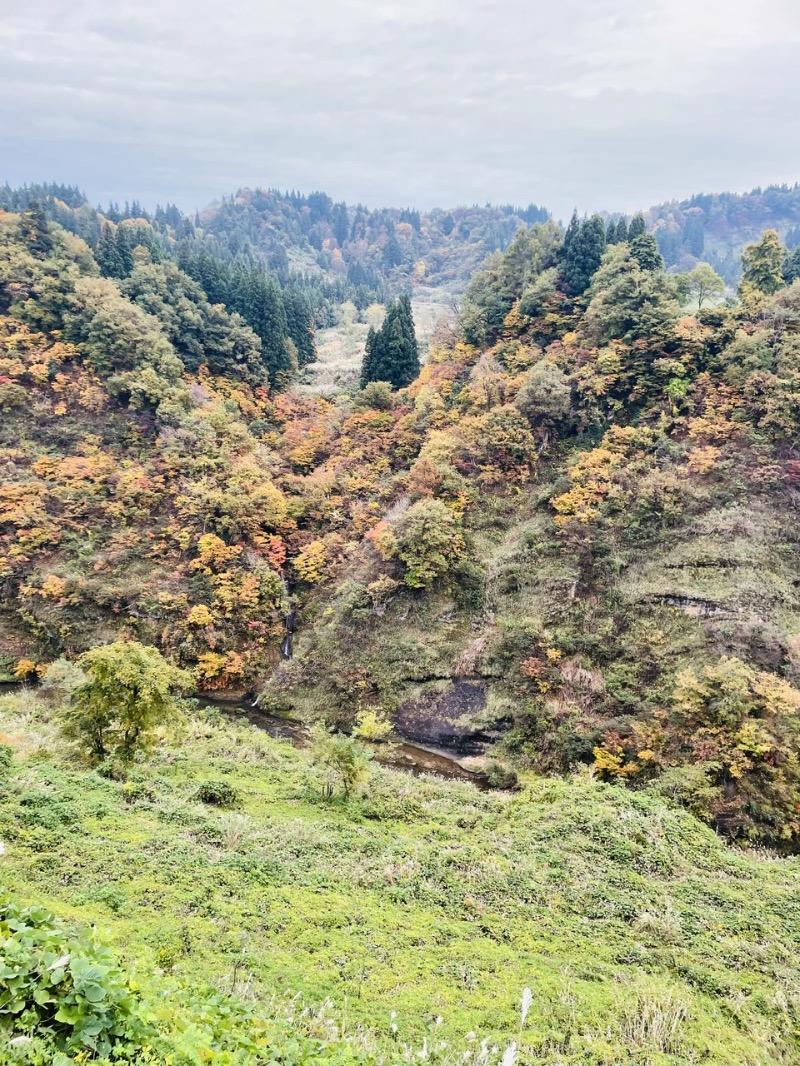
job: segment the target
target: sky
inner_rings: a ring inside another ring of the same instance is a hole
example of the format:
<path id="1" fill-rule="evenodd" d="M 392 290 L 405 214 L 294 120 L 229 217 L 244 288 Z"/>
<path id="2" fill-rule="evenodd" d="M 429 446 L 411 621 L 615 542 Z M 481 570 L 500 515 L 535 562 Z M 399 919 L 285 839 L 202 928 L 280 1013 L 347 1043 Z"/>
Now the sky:
<path id="1" fill-rule="evenodd" d="M 742 191 L 758 185 L 800 181 L 800 0 L 298 0 L 2 0 L 0 15 L 0 182 L 55 180 L 81 186 L 94 203 L 137 199 L 149 208 L 171 201 L 190 211 L 243 186 L 325 191 L 352 204 L 428 207 L 487 202 L 544 205 L 563 219 L 574 209 L 628 211 L 698 192 Z"/>

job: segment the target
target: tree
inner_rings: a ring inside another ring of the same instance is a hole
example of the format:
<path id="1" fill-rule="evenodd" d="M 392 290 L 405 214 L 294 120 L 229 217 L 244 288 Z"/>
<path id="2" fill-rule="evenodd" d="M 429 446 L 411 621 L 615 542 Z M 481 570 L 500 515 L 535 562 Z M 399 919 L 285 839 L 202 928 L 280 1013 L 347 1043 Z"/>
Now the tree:
<path id="1" fill-rule="evenodd" d="M 515 400 L 515 405 L 533 425 L 539 422 L 556 423 L 563 419 L 569 411 L 571 400 L 571 390 L 568 379 L 555 363 L 543 359 L 533 365 L 525 376 L 522 386 Z"/>
<path id="2" fill-rule="evenodd" d="M 637 261 L 643 270 L 652 271 L 662 271 L 664 267 L 664 261 L 659 251 L 655 238 L 651 234 L 643 233 L 629 241 L 631 254 Z"/>
<path id="3" fill-rule="evenodd" d="M 370 752 L 353 737 L 331 731 L 322 723 L 316 723 L 311 729 L 311 754 L 313 759 L 326 770 L 327 778 L 323 785 L 323 795 L 327 798 L 332 798 L 337 784 L 341 786 L 345 799 L 364 781 L 369 778 L 369 763 L 372 757 Z"/>
<path id="4" fill-rule="evenodd" d="M 800 278 L 800 244 L 791 252 L 787 251 L 783 271 L 783 275 L 786 283 L 790 285 Z"/>
<path id="5" fill-rule="evenodd" d="M 449 576 L 465 552 L 465 543 L 454 515 L 441 500 L 423 498 L 412 506 L 398 525 L 396 536 L 399 557 L 406 565 L 405 583 L 411 588 L 428 588 Z"/>
<path id="6" fill-rule="evenodd" d="M 647 229 L 643 214 L 637 213 L 632 219 L 628 229 L 627 239 L 630 243 L 636 238 L 646 233 Z"/>
<path id="7" fill-rule="evenodd" d="M 636 341 L 645 341 L 657 348 L 662 348 L 672 335 L 674 326 L 679 316 L 679 309 L 671 283 L 663 272 L 644 270 L 632 254 L 629 244 L 618 244 L 609 249 L 592 281 L 591 299 L 581 326 L 581 332 L 592 344 L 601 345 L 615 340 L 630 344 Z"/>
<path id="8" fill-rule="evenodd" d="M 63 711 L 63 726 L 67 735 L 77 740 L 90 756 L 101 759 L 113 753 L 127 759 L 151 739 L 153 731 L 171 718 L 176 709 L 174 693 L 191 689 L 192 676 L 167 662 L 156 648 L 133 642 L 118 641 L 112 644 L 97 647 L 79 656 L 78 665 L 88 679 L 74 690 L 69 706 Z"/>
<path id="9" fill-rule="evenodd" d="M 568 293 L 573 296 L 579 296 L 587 289 L 595 272 L 599 267 L 606 245 L 606 235 L 605 226 L 600 216 L 596 215 L 591 218 L 583 221 L 568 243 L 565 238 L 563 254 L 564 255 L 563 276 Z"/>
<path id="10" fill-rule="evenodd" d="M 616 228 L 615 243 L 625 243 L 628 239 L 628 227 L 626 219 L 623 215 L 617 223 Z"/>
<path id="11" fill-rule="evenodd" d="M 700 263 L 688 274 L 689 291 L 697 299 L 698 309 L 702 308 L 704 302 L 714 297 L 723 295 L 725 291 L 725 282 L 708 263 Z"/>
<path id="12" fill-rule="evenodd" d="M 26 247 L 37 258 L 43 259 L 49 255 L 53 248 L 53 241 L 50 233 L 46 216 L 40 204 L 35 200 L 30 202 L 26 211 L 20 217 L 20 228 Z"/>
<path id="13" fill-rule="evenodd" d="M 759 242 L 747 245 L 744 249 L 742 256 L 743 273 L 741 286 L 744 291 L 748 287 L 766 295 L 772 295 L 784 286 L 783 268 L 785 257 L 785 251 L 775 230 L 767 230 L 763 234 Z"/>
<path id="14" fill-rule="evenodd" d="M 418 349 L 409 297 L 404 296 L 390 305 L 381 329 L 376 332 L 371 326 L 368 334 L 362 366 L 360 384 L 363 389 L 370 381 L 388 382 L 395 388 L 403 388 L 410 384 L 419 374 L 420 367 Z"/>

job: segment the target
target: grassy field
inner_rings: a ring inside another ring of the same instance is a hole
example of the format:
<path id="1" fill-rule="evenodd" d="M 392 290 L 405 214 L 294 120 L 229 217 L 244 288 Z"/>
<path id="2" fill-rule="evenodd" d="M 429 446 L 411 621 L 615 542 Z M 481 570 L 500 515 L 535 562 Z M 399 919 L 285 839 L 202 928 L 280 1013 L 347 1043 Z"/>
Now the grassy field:
<path id="1" fill-rule="evenodd" d="M 353 303 L 346 303 L 337 309 L 339 320 L 335 326 L 317 331 L 316 339 L 318 358 L 305 372 L 297 391 L 332 393 L 347 391 L 357 387 L 369 325 L 379 328 L 385 314 L 381 305 L 374 305 L 359 316 Z M 437 324 L 449 311 L 448 294 L 441 290 L 423 290 L 414 295 L 412 308 L 421 361 L 426 361 L 430 341 Z"/>
<path id="2" fill-rule="evenodd" d="M 44 904 L 69 921 L 91 926 L 143 980 L 161 972 L 259 1000 L 299 993 L 308 1004 L 330 1000 L 337 1014 L 371 1029 L 388 1062 L 399 1058 L 396 1040 L 418 1045 L 431 1033 L 461 1048 L 473 1038 L 519 1042 L 519 1062 L 562 1064 L 795 1064 L 799 1056 L 800 861 L 734 851 L 687 814 L 653 799 L 586 779 L 528 779 L 517 793 L 480 793 L 468 784 L 415 778 L 375 767 L 362 796 L 324 803 L 310 757 L 254 730 L 198 714 L 119 783 L 81 766 L 57 738 L 47 705 L 30 692 L 0 698 L 0 739 L 14 748 L 12 775 L 0 798 L 0 835 L 7 849 L 0 863 L 3 886 L 22 900 Z M 227 781 L 239 796 L 234 810 L 221 810 L 197 798 L 201 783 Z M 519 1003 L 524 988 L 532 990 L 530 1013 L 521 1029 Z"/>

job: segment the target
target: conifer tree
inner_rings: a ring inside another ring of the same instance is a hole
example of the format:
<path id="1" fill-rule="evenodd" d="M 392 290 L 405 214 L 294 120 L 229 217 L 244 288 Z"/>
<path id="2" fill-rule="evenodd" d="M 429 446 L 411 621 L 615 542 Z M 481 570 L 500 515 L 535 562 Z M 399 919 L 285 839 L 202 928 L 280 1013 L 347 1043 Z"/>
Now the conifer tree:
<path id="1" fill-rule="evenodd" d="M 365 388 L 367 384 L 378 379 L 375 375 L 375 352 L 377 333 L 374 326 L 370 325 L 365 346 L 365 350 L 362 362 L 360 381 L 360 388 Z"/>
<path id="2" fill-rule="evenodd" d="M 627 239 L 631 241 L 647 232 L 646 225 L 643 215 L 641 213 L 637 213 L 633 218 L 628 229 L 628 235 Z"/>
<path id="3" fill-rule="evenodd" d="M 606 232 L 606 242 L 607 246 L 611 246 L 617 243 L 617 232 L 616 225 L 613 220 L 609 221 Z"/>
<path id="4" fill-rule="evenodd" d="M 655 239 L 651 234 L 645 233 L 637 236 L 629 242 L 632 256 L 639 262 L 642 269 L 650 271 L 664 270 L 664 262 Z"/>
<path id="5" fill-rule="evenodd" d="M 95 257 L 102 273 L 106 277 L 119 279 L 125 276 L 124 267 L 120 257 L 118 246 L 111 227 L 107 222 L 102 227 L 100 239 L 95 250 Z"/>
<path id="6" fill-rule="evenodd" d="M 317 356 L 315 341 L 313 313 L 306 297 L 299 289 L 292 287 L 283 292 L 283 299 L 289 337 L 296 346 L 299 366 L 303 367 L 315 361 Z"/>
<path id="7" fill-rule="evenodd" d="M 573 296 L 579 296 L 587 289 L 595 272 L 599 267 L 606 245 L 606 231 L 602 218 L 597 215 L 582 222 L 568 245 L 564 245 L 564 260 L 563 275 L 568 293 Z"/>
<path id="8" fill-rule="evenodd" d="M 22 214 L 20 224 L 22 233 L 29 251 L 38 258 L 44 258 L 52 251 L 53 243 L 50 235 L 46 216 L 38 201 L 32 200 L 29 204 L 27 210 Z"/>
<path id="9" fill-rule="evenodd" d="M 362 389 L 371 381 L 386 381 L 396 388 L 404 388 L 416 378 L 420 369 L 419 357 L 409 297 L 404 296 L 389 306 L 382 328 L 377 333 L 372 329 L 368 335 L 364 358 L 362 365 L 361 384 Z"/>
<path id="10" fill-rule="evenodd" d="M 621 216 L 616 226 L 615 243 L 624 243 L 629 239 L 628 226 L 625 216 Z"/>

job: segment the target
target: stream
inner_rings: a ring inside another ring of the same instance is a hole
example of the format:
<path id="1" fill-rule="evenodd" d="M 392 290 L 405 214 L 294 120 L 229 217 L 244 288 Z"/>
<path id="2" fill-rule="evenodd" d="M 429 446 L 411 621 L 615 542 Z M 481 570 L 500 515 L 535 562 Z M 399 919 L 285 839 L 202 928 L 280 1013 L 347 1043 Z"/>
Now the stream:
<path id="1" fill-rule="evenodd" d="M 443 749 L 412 744 L 400 736 L 394 736 L 388 743 L 363 742 L 373 753 L 374 760 L 378 763 L 415 776 L 434 775 L 442 779 L 467 781 L 482 791 L 490 788 L 485 776 L 462 767 L 453 753 Z M 245 719 L 274 738 L 287 741 L 300 749 L 308 745 L 308 728 L 302 721 L 266 712 L 244 700 L 220 697 L 197 693 L 194 697 L 200 706 L 215 708 L 231 719 Z M 0 681 L 0 695 L 20 690 L 24 686 L 20 681 Z"/>
<path id="2" fill-rule="evenodd" d="M 410 743 L 401 737 L 395 737 L 387 743 L 361 742 L 372 751 L 375 762 L 416 776 L 433 775 L 444 779 L 467 781 L 483 791 L 490 787 L 484 776 L 462 767 L 454 755 L 442 749 L 423 747 Z M 195 699 L 203 706 L 216 708 L 229 717 L 236 719 L 245 718 L 252 724 L 274 738 L 287 741 L 297 747 L 305 747 L 308 742 L 308 727 L 298 720 L 266 712 L 244 701 L 199 695 Z"/>

